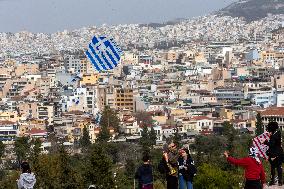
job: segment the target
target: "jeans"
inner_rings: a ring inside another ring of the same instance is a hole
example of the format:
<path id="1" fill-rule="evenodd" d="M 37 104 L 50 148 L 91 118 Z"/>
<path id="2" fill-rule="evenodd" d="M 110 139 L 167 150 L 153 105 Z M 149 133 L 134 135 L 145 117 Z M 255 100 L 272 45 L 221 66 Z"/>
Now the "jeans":
<path id="1" fill-rule="evenodd" d="M 277 182 L 282 183 L 283 179 L 282 181 L 282 159 L 279 157 L 278 157 L 272 161 L 271 159 L 269 160 L 271 167 L 271 181 L 274 182 L 275 176 L 275 169 L 277 169 L 278 177 L 279 181 Z"/>
<path id="2" fill-rule="evenodd" d="M 179 189 L 193 189 L 193 185 L 191 181 L 186 181 L 182 175 L 179 175 Z"/>

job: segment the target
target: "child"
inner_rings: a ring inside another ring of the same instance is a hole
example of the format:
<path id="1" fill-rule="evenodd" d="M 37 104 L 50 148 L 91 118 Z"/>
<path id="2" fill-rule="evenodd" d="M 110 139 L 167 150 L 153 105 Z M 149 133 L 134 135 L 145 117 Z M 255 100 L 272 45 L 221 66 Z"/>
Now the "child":
<path id="1" fill-rule="evenodd" d="M 231 157 L 229 157 L 229 155 L 227 151 L 224 152 L 225 157 L 226 157 L 228 162 L 235 165 L 239 166 L 244 167 L 245 171 L 245 178 L 246 180 L 244 189 L 262 189 L 266 179 L 265 178 L 265 174 L 262 163 L 258 157 L 257 149 L 252 147 L 250 148 L 249 157 L 238 159 Z"/>
<path id="2" fill-rule="evenodd" d="M 139 182 L 138 188 L 141 189 L 153 189 L 153 169 L 151 164 L 150 166 L 150 159 L 148 155 L 144 155 L 142 159 L 143 161 L 143 165 L 141 165 L 138 169 L 135 174 L 135 178 L 138 179 L 138 184 Z"/>
<path id="3" fill-rule="evenodd" d="M 31 172 L 29 164 L 27 162 L 23 162 L 21 165 L 22 173 L 20 176 L 20 177 L 17 183 L 18 185 L 18 189 L 33 189 L 36 182 L 36 180 L 35 175 Z"/>

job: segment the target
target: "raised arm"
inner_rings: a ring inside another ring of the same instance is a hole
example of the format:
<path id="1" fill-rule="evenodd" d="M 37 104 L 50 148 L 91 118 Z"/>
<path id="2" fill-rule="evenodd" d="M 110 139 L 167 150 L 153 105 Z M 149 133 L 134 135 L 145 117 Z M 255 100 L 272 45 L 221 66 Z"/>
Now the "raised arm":
<path id="1" fill-rule="evenodd" d="M 249 163 L 247 159 L 248 158 L 243 158 L 239 159 L 231 157 L 230 157 L 228 152 L 226 151 L 225 150 L 224 155 L 227 159 L 228 162 L 235 165 L 244 167 L 248 165 L 249 165 Z"/>

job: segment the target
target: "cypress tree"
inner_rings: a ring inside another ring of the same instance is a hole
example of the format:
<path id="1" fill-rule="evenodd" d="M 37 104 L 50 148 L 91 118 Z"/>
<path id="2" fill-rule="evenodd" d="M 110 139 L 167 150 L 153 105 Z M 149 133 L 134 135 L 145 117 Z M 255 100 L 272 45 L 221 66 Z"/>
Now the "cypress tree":
<path id="1" fill-rule="evenodd" d="M 100 126 L 103 127 L 110 128 L 108 127 L 113 127 L 116 133 L 117 132 L 119 131 L 119 119 L 116 114 L 117 113 L 108 106 L 104 106 L 106 107 L 104 108 L 100 122 Z"/>
<path id="2" fill-rule="evenodd" d="M 20 163 L 24 160 L 26 160 L 28 156 L 30 151 L 30 147 L 29 138 L 27 137 L 19 137 L 15 140 L 14 149 L 14 150 L 16 154 L 18 162 Z"/>
<path id="3" fill-rule="evenodd" d="M 152 147 L 156 144 L 157 136 L 157 135 L 153 127 L 151 127 L 151 129 L 149 133 L 149 138 L 152 148 L 154 148 Z"/>
<path id="4" fill-rule="evenodd" d="M 223 133 L 227 140 L 227 149 L 232 155 L 234 147 L 234 143 L 236 136 L 236 131 L 231 123 L 227 121 L 226 120 L 223 124 Z"/>
<path id="5" fill-rule="evenodd" d="M 256 129 L 255 133 L 257 136 L 262 134 L 264 131 L 264 129 L 262 119 L 260 113 L 258 113 L 256 117 Z"/>
<path id="6" fill-rule="evenodd" d="M 60 186 L 60 188 L 64 189 L 75 188 L 79 188 L 80 183 L 76 182 L 76 176 L 74 170 L 71 166 L 70 159 L 70 157 L 64 148 L 64 146 L 60 146 L 58 158 L 58 165 L 57 165 L 59 177 L 57 178 L 57 182 Z"/>
<path id="7" fill-rule="evenodd" d="M 110 138 L 111 137 L 109 131 L 108 127 L 105 125 L 101 125 L 101 129 L 98 135 L 97 140 L 99 142 L 107 142 Z"/>
<path id="8" fill-rule="evenodd" d="M 81 138 L 80 139 L 80 145 L 82 148 L 83 149 L 88 149 L 88 148 L 91 144 L 91 143 L 88 130 L 86 126 L 84 126 L 83 130 L 83 134 Z"/>
<path id="9" fill-rule="evenodd" d="M 139 143 L 142 147 L 143 154 L 144 153 L 148 153 L 150 152 L 150 148 L 151 144 L 150 138 L 148 130 L 148 128 L 145 124 L 145 126 L 143 126 L 143 128 L 141 132 L 141 137 L 139 141 Z"/>
<path id="10" fill-rule="evenodd" d="M 112 172 L 112 162 L 106 154 L 101 145 L 97 144 L 96 144 L 92 146 L 90 153 L 86 158 L 86 162 L 84 172 L 84 176 L 85 182 L 89 185 L 93 184 L 100 188 L 108 189 L 112 189 L 114 188 L 114 184 Z"/>

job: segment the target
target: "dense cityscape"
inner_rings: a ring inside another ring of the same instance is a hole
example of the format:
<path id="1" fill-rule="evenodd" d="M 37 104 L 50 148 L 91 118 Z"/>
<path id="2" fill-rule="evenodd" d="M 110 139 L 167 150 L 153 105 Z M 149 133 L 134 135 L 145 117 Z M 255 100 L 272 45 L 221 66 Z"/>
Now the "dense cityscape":
<path id="1" fill-rule="evenodd" d="M 155 122 L 155 129 L 159 134 L 159 139 L 170 134 L 179 122 L 184 123 L 177 128 L 182 133 L 194 132 L 198 133 L 202 132 L 211 133 L 218 129 L 220 124 L 227 120 L 234 120 L 234 127 L 240 129 L 247 129 L 251 131 L 255 128 L 255 120 L 256 112 L 261 111 L 269 116 L 269 109 L 279 112 L 279 119 L 284 122 L 283 118 L 284 114 L 284 77 L 283 73 L 284 59 L 283 34 L 284 16 L 272 16 L 256 22 L 247 24 L 243 21 L 235 18 L 210 16 L 184 21 L 178 24 L 154 28 L 145 26 L 133 25 L 126 25 L 97 28 L 85 28 L 74 31 L 66 31 L 50 35 L 44 34 L 34 34 L 27 32 L 1 34 L 1 123 L 3 130 L 1 134 L 2 140 L 13 141 L 15 136 L 29 135 L 46 138 L 47 134 L 46 127 L 52 125 L 58 137 L 66 137 L 67 141 L 73 143 L 75 138 L 80 136 L 83 126 L 88 125 L 91 138 L 94 143 L 100 126 L 91 121 L 107 106 L 119 111 L 120 125 L 120 133 L 139 135 L 141 129 L 137 120 L 133 117 L 136 112 L 150 112 Z M 112 35 L 121 45 L 125 51 L 120 65 L 117 69 L 103 73 L 97 73 L 82 51 L 93 34 L 101 34 Z M 136 48 L 131 45 L 136 43 Z M 168 122 L 177 123 L 172 125 Z"/>
<path id="2" fill-rule="evenodd" d="M 85 130 L 87 130 L 91 143 L 95 143 L 103 129 L 100 124 L 105 110 L 113 111 L 118 119 L 118 124 L 108 121 L 109 142 L 138 144 L 145 128 L 155 131 L 157 148 L 166 142 L 167 138 L 179 135 L 183 144 L 190 145 L 196 136 L 222 136 L 224 123 L 230 122 L 237 133 L 254 135 L 256 131 L 257 115 L 259 114 L 264 125 L 272 120 L 277 121 L 281 129 L 284 127 L 284 15 L 269 15 L 265 18 L 248 23 L 244 19 L 227 16 L 208 15 L 179 21 L 169 24 L 137 24 L 94 27 L 86 27 L 71 31 L 66 30 L 52 34 L 24 32 L 12 33 L 0 33 L 0 140 L 7 146 L 2 158 L 2 162 L 15 161 L 18 155 L 11 151 L 18 137 L 27 137 L 31 139 L 41 139 L 41 154 L 49 154 L 55 139 L 67 147 L 72 154 L 81 153 L 79 146 Z M 112 36 L 124 52 L 118 67 L 111 71 L 97 72 L 84 54 L 90 39 L 95 35 Z M 151 120 L 150 124 L 145 124 L 144 116 Z"/>

